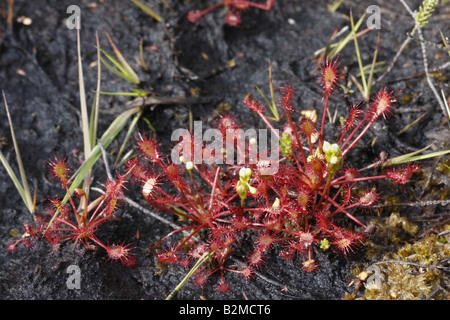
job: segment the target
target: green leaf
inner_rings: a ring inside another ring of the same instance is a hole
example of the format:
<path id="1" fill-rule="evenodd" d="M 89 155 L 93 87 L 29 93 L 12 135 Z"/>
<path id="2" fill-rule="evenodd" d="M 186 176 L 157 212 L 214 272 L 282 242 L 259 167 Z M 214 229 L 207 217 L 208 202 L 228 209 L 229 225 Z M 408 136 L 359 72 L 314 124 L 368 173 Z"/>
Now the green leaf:
<path id="1" fill-rule="evenodd" d="M 81 30 L 77 29 L 77 47 L 78 63 L 79 85 L 80 104 L 81 112 L 82 127 L 84 147 L 84 156 L 89 157 L 91 150 L 90 128 L 89 124 L 88 115 L 84 82 L 82 63 L 81 50 L 80 31 Z"/>
<path id="2" fill-rule="evenodd" d="M 21 178 L 21 184 L 17 177 L 14 173 L 11 167 L 1 152 L 0 153 L 1 157 L 0 158 L 2 163 L 15 186 L 29 211 L 33 214 L 35 212 L 34 203 L 31 194 L 27 179 L 25 170 L 23 164 L 19 147 L 17 141 L 8 105 L 5 94 L 2 90 L 8 121 L 10 126 L 11 135 L 16 155 L 16 159 L 20 174 Z"/>
<path id="3" fill-rule="evenodd" d="M 31 200 L 31 193 L 29 196 L 25 191 L 16 175 L 9 164 L 1 151 L 0 152 L 0 160 L 2 163 L 10 178 L 17 190 L 28 210 L 32 213 L 34 212 L 33 206 L 33 202 Z"/>

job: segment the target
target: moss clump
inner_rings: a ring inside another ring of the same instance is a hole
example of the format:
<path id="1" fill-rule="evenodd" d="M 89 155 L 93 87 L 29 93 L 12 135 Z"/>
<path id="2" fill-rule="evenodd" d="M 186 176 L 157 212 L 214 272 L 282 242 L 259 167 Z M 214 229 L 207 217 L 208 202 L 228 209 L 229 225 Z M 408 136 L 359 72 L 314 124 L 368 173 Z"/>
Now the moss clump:
<path id="1" fill-rule="evenodd" d="M 368 240 L 366 243 L 366 254 L 369 259 L 377 259 L 385 252 L 387 247 L 394 245 L 399 245 L 416 235 L 419 226 L 409 221 L 406 217 L 401 217 L 398 212 L 394 212 L 383 222 L 377 219 L 372 219 L 369 224 L 376 227 L 376 232 L 373 238 L 374 242 Z"/>
<path id="2" fill-rule="evenodd" d="M 449 278 L 450 270 L 449 264 L 450 250 L 450 234 L 444 231 L 450 230 L 450 225 L 445 225 L 440 233 L 427 236 L 413 243 L 407 243 L 402 246 L 394 253 L 391 252 L 386 254 L 377 262 L 366 268 L 367 270 L 376 268 L 378 279 L 369 279 L 364 283 L 365 289 L 358 293 L 349 294 L 343 299 L 384 300 L 390 299 L 401 300 L 432 299 L 435 300 L 446 300 L 450 299 L 450 282 Z"/>

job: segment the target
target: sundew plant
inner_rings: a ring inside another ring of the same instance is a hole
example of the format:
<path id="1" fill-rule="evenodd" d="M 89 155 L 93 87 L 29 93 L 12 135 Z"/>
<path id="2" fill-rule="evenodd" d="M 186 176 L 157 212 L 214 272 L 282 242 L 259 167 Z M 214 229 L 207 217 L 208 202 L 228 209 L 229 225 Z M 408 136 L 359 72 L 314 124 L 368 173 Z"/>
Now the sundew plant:
<path id="1" fill-rule="evenodd" d="M 339 64 L 337 60 L 324 62 L 319 75 L 324 103 L 322 119 L 318 123 L 309 117 L 296 122 L 293 114 L 298 110 L 294 104 L 295 89 L 288 84 L 278 89 L 277 108 L 283 111 L 287 122 L 281 130 L 274 128 L 267 116 L 263 105 L 249 93 L 242 103 L 262 118 L 279 142 L 270 152 L 277 154 L 276 170 L 269 171 L 270 164 L 265 157 L 259 157 L 262 151 L 266 157 L 268 151 L 253 147 L 259 142 L 255 138 L 245 139 L 239 125 L 231 115 L 221 116 L 214 128 L 225 135 L 233 131 L 233 141 L 227 140 L 227 148 L 215 149 L 221 157 L 236 159 L 234 153 L 230 155 L 229 142 L 239 155 L 246 155 L 243 163 L 234 164 L 230 162 L 210 163 L 193 161 L 192 155 L 196 152 L 211 155 L 211 147 L 206 143 L 195 143 L 194 133 L 187 133 L 179 139 L 183 151 L 178 158 L 166 156 L 155 139 L 140 135 L 137 139 L 138 157 L 129 161 L 128 167 L 134 179 L 141 184 L 143 196 L 154 208 L 177 216 L 184 225 L 161 238 L 161 242 L 156 255 L 159 262 L 165 264 L 177 264 L 188 267 L 207 254 L 209 258 L 195 273 L 195 283 L 202 287 L 213 274 L 219 274 L 218 289 L 222 291 L 230 290 L 226 278 L 226 272 L 237 273 L 248 279 L 267 262 L 266 254 L 276 246 L 281 257 L 291 261 L 298 260 L 302 269 L 307 272 L 313 272 L 318 266 L 314 256 L 314 247 L 324 250 L 333 250 L 346 256 L 363 243 L 368 234 L 367 226 L 355 217 L 355 212 L 370 210 L 381 195 L 375 187 L 359 187 L 362 183 L 382 179 L 389 179 L 404 186 L 410 176 L 420 169 L 415 163 L 388 169 L 378 176 L 366 176 L 362 170 L 351 167 L 348 156 L 376 120 L 390 116 L 395 96 L 384 87 L 376 93 L 366 109 L 362 103 L 349 106 L 346 119 L 338 130 L 337 141 L 329 141 L 324 135 L 329 97 L 337 92 L 339 76 Z M 233 255 L 245 237 L 252 237 L 255 243 L 244 259 L 236 265 Z M 350 223 L 341 224 L 342 218 L 348 218 Z"/>

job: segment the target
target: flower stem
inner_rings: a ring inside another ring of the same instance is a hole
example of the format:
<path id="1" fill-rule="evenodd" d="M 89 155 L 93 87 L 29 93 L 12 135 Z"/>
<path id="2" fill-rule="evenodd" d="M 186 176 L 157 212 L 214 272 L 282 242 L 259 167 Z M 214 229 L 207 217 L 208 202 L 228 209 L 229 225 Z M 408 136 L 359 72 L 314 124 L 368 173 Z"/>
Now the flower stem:
<path id="1" fill-rule="evenodd" d="M 321 125 L 321 129 L 319 137 L 319 144 L 320 148 L 322 148 L 323 142 L 323 138 L 325 122 L 328 107 L 329 95 L 330 94 L 326 94 L 325 96 L 325 100 L 323 112 Z"/>

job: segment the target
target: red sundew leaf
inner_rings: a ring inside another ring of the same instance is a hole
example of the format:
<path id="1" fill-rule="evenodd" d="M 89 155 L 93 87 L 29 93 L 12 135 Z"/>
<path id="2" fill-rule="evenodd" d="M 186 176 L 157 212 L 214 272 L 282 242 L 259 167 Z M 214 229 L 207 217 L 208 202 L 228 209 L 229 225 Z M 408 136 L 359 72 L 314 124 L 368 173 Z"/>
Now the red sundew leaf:
<path id="1" fill-rule="evenodd" d="M 327 60 L 321 67 L 321 71 L 320 80 L 322 88 L 324 92 L 324 95 L 330 95 L 336 88 L 338 84 L 339 80 L 339 71 L 338 69 L 339 65 L 337 57 L 335 60 Z"/>
<path id="2" fill-rule="evenodd" d="M 260 113 L 260 114 L 264 113 L 265 109 L 263 105 L 254 98 L 252 94 L 247 94 L 244 99 L 244 101 L 243 99 L 244 105 L 248 106 L 250 109 L 256 113 Z"/>
<path id="3" fill-rule="evenodd" d="M 378 118 L 379 116 L 383 116 L 384 119 L 387 119 L 387 115 L 392 113 L 391 109 L 393 108 L 393 102 L 395 101 L 393 93 L 393 91 L 389 92 L 387 90 L 385 86 L 384 88 L 379 91 L 373 99 L 370 108 L 371 113 L 372 113 L 374 118 Z"/>
<path id="4" fill-rule="evenodd" d="M 68 184 L 69 177 L 70 173 L 70 169 L 67 162 L 67 157 L 55 156 L 55 160 L 50 160 L 48 164 L 49 166 L 50 171 L 55 179 L 60 182 L 63 186 L 67 186 Z"/>
<path id="5" fill-rule="evenodd" d="M 138 148 L 141 153 L 151 161 L 154 161 L 159 160 L 160 156 L 159 147 L 155 139 L 146 137 L 141 135 L 137 138 L 137 140 Z"/>
<path id="6" fill-rule="evenodd" d="M 291 84 L 286 84 L 285 88 L 284 86 L 279 88 L 280 96 L 278 100 L 278 102 L 286 111 L 287 112 L 292 112 L 294 111 L 294 107 L 292 101 L 295 94 L 295 88 L 290 85 Z"/>
<path id="7" fill-rule="evenodd" d="M 386 171 L 386 176 L 390 179 L 395 180 L 393 181 L 402 185 L 405 185 L 412 174 L 420 171 L 420 167 L 416 164 L 414 164 L 408 163 L 407 165 L 400 168 L 388 169 Z"/>

